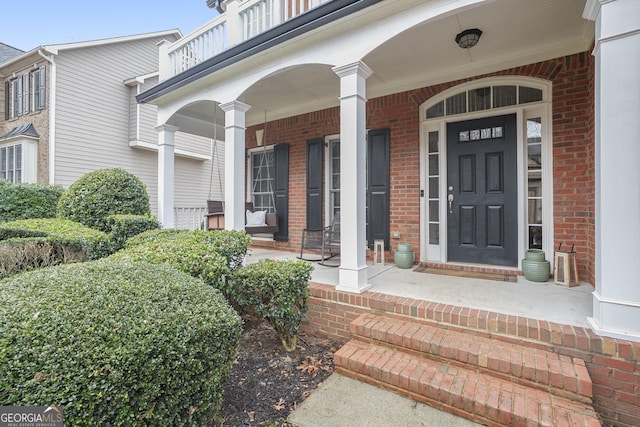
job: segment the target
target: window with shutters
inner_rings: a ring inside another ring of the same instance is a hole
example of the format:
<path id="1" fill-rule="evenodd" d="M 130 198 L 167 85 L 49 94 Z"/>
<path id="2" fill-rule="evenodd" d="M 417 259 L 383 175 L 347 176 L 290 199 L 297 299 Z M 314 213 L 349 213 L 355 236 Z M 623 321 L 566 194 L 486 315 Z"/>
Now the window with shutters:
<path id="1" fill-rule="evenodd" d="M 38 69 L 30 73 L 26 73 L 10 81 L 6 86 L 6 106 L 7 110 L 5 116 L 7 119 L 20 117 L 24 115 L 44 109 L 46 100 L 46 78 L 45 67 L 43 66 Z"/>

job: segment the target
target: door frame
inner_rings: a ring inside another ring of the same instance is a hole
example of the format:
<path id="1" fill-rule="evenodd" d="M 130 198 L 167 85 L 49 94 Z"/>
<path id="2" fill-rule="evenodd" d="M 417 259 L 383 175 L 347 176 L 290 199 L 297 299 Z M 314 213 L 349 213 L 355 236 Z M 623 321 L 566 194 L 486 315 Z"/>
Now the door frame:
<path id="1" fill-rule="evenodd" d="M 485 78 L 455 86 L 430 99 L 419 107 L 420 127 L 420 185 L 421 191 L 420 214 L 420 262 L 447 263 L 447 216 L 446 205 L 447 185 L 446 181 L 447 173 L 447 124 L 451 123 L 508 114 L 516 114 L 517 140 L 517 191 L 518 267 L 487 266 L 493 268 L 520 269 L 519 264 L 528 246 L 527 195 L 526 119 L 540 116 L 544 124 L 542 128 L 542 159 L 543 165 L 542 174 L 543 210 L 542 214 L 543 228 L 543 248 L 547 259 L 553 263 L 554 237 L 553 222 L 553 157 L 551 91 L 551 82 L 534 78 L 509 76 Z M 542 89 L 542 101 L 502 108 L 497 108 L 468 113 L 440 117 L 433 119 L 426 119 L 426 109 L 457 93 L 490 85 L 520 85 Z M 429 132 L 439 132 L 438 146 L 439 188 L 439 245 L 429 245 L 428 220 L 428 140 Z"/>

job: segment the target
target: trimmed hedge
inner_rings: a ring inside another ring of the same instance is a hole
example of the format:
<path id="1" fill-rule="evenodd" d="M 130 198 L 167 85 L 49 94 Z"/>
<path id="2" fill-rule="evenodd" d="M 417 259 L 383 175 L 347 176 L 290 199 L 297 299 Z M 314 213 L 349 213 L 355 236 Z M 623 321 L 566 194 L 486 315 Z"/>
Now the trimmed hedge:
<path id="1" fill-rule="evenodd" d="M 59 217 L 79 222 L 89 227 L 96 228 L 103 231 L 109 231 L 106 218 L 111 215 L 121 214 L 144 215 L 150 215 L 149 197 L 145 185 L 139 178 L 123 169 L 116 168 L 112 169 L 102 169 L 87 173 L 74 182 L 63 194 L 58 203 L 57 212 Z"/>
<path id="2" fill-rule="evenodd" d="M 65 425 L 76 426 L 117 425 L 203 425 L 217 415 L 241 331 L 241 320 L 218 291 L 187 275 L 167 266 L 101 260 L 94 262 L 66 265 L 24 273 L 0 282 L 0 310 L 3 320 L 0 326 L 0 401 L 4 405 L 61 405 L 64 410 Z"/>
<path id="3" fill-rule="evenodd" d="M 168 264 L 184 272 L 201 279 L 206 283 L 222 290 L 225 296 L 229 296 L 230 276 L 241 267 L 251 239 L 244 231 L 214 230 L 216 231 L 162 229 L 147 231 L 129 239 L 125 245 L 125 249 L 111 256 L 112 259 L 125 259 L 135 261 L 145 261 L 153 263 Z"/>
<path id="4" fill-rule="evenodd" d="M 309 293 L 308 285 L 313 267 L 308 261 L 284 261 L 265 259 L 249 265 L 236 272 L 234 283 L 230 290 L 233 300 L 242 307 L 252 307 L 259 315 L 268 320 L 277 333 L 286 351 L 295 351 L 297 344 L 297 336 L 300 324 L 305 318 L 308 307 L 307 301 Z"/>
<path id="5" fill-rule="evenodd" d="M 25 238 L 11 239 L 0 241 L 0 279 L 25 271 L 61 264 L 77 262 L 81 262 L 83 258 L 83 253 L 69 248 L 69 247 L 51 242 L 45 237 L 34 237 L 32 238 Z"/>
<path id="6" fill-rule="evenodd" d="M 146 215 L 111 215 L 106 218 L 105 226 L 111 235 L 114 251 L 118 250 L 124 247 L 125 242 L 130 238 L 146 231 L 160 228 L 160 224 L 157 218 Z"/>
<path id="7" fill-rule="evenodd" d="M 52 218 L 56 216 L 56 209 L 58 201 L 63 192 L 63 188 L 59 186 L 42 185 L 22 183 L 14 183 L 4 180 L 0 180 L 0 219 L 0 223 L 12 221 L 20 219 L 37 218 Z"/>
<path id="8" fill-rule="evenodd" d="M 101 231 L 86 227 L 81 224 L 68 220 L 53 218 L 44 219 L 29 219 L 0 224 L 0 241 L 8 239 L 42 237 L 53 244 L 63 246 L 72 251 L 83 253 L 82 260 L 95 260 L 109 255 L 113 251 L 110 236 Z"/>

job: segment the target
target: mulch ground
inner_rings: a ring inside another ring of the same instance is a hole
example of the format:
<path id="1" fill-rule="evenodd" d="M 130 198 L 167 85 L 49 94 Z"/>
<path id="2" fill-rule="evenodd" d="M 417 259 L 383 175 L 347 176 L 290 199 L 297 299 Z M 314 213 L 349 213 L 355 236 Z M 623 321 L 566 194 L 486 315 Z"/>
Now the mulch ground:
<path id="1" fill-rule="evenodd" d="M 244 322 L 244 330 L 238 348 L 238 355 L 233 365 L 233 369 L 225 391 L 219 420 L 210 423 L 208 427 L 227 426 L 289 426 L 285 419 L 297 406 L 315 390 L 317 386 L 333 372 L 333 355 L 339 346 L 327 340 L 300 333 L 296 351 L 288 353 L 284 350 L 276 333 L 266 321 L 245 317 Z"/>

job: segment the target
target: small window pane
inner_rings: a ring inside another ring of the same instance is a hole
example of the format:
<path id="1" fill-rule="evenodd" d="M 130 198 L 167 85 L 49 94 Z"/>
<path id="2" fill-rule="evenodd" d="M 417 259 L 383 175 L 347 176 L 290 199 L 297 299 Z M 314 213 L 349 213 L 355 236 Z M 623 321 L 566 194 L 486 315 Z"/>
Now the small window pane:
<path id="1" fill-rule="evenodd" d="M 439 132 L 437 131 L 431 131 L 433 132 L 429 132 L 428 136 L 429 148 L 429 153 L 437 153 L 438 151 L 438 146 Z"/>
<path id="2" fill-rule="evenodd" d="M 519 103 L 522 104 L 533 102 L 542 101 L 542 90 L 528 87 L 520 86 L 519 89 Z"/>
<path id="3" fill-rule="evenodd" d="M 529 248 L 534 249 L 542 249 L 542 226 L 529 226 Z"/>
<path id="4" fill-rule="evenodd" d="M 528 224 L 542 224 L 542 199 L 528 199 Z"/>
<path id="5" fill-rule="evenodd" d="M 429 224 L 429 244 L 436 245 L 440 244 L 439 243 L 439 224 Z"/>
<path id="6" fill-rule="evenodd" d="M 535 118 L 527 119 L 527 143 L 538 143 L 542 141 L 541 134 L 542 129 L 541 122 L 541 118 Z"/>
<path id="7" fill-rule="evenodd" d="M 491 107 L 491 87 L 485 87 L 469 91 L 469 111 L 478 111 L 492 108 Z"/>
<path id="8" fill-rule="evenodd" d="M 444 101 L 442 101 L 427 109 L 426 116 L 427 119 L 432 118 L 440 117 L 444 116 Z"/>
<path id="9" fill-rule="evenodd" d="M 431 200 L 433 201 L 429 201 L 429 221 L 434 222 L 438 222 L 439 220 L 439 201 L 435 200 Z"/>
<path id="10" fill-rule="evenodd" d="M 452 96 L 446 99 L 446 114 L 451 115 L 465 113 L 467 112 L 466 103 L 466 92 L 464 92 L 459 94 Z"/>
<path id="11" fill-rule="evenodd" d="M 429 175 L 439 175 L 439 164 L 438 166 L 439 160 L 439 156 L 437 155 L 429 155 L 429 160 L 428 158 L 429 164 Z"/>
<path id="12" fill-rule="evenodd" d="M 528 180 L 528 197 L 542 197 L 542 187 L 541 172 L 530 172 Z"/>
<path id="13" fill-rule="evenodd" d="M 541 144 L 530 144 L 527 146 L 528 156 L 528 170 L 539 170 L 542 168 L 541 157 Z"/>
<path id="14" fill-rule="evenodd" d="M 507 106 L 516 105 L 517 101 L 517 95 L 516 86 L 493 86 L 493 107 L 498 108 Z"/>
<path id="15" fill-rule="evenodd" d="M 431 177 L 433 178 L 429 178 L 429 190 L 428 197 L 432 199 L 437 199 L 439 195 L 439 178 L 437 177 Z"/>

